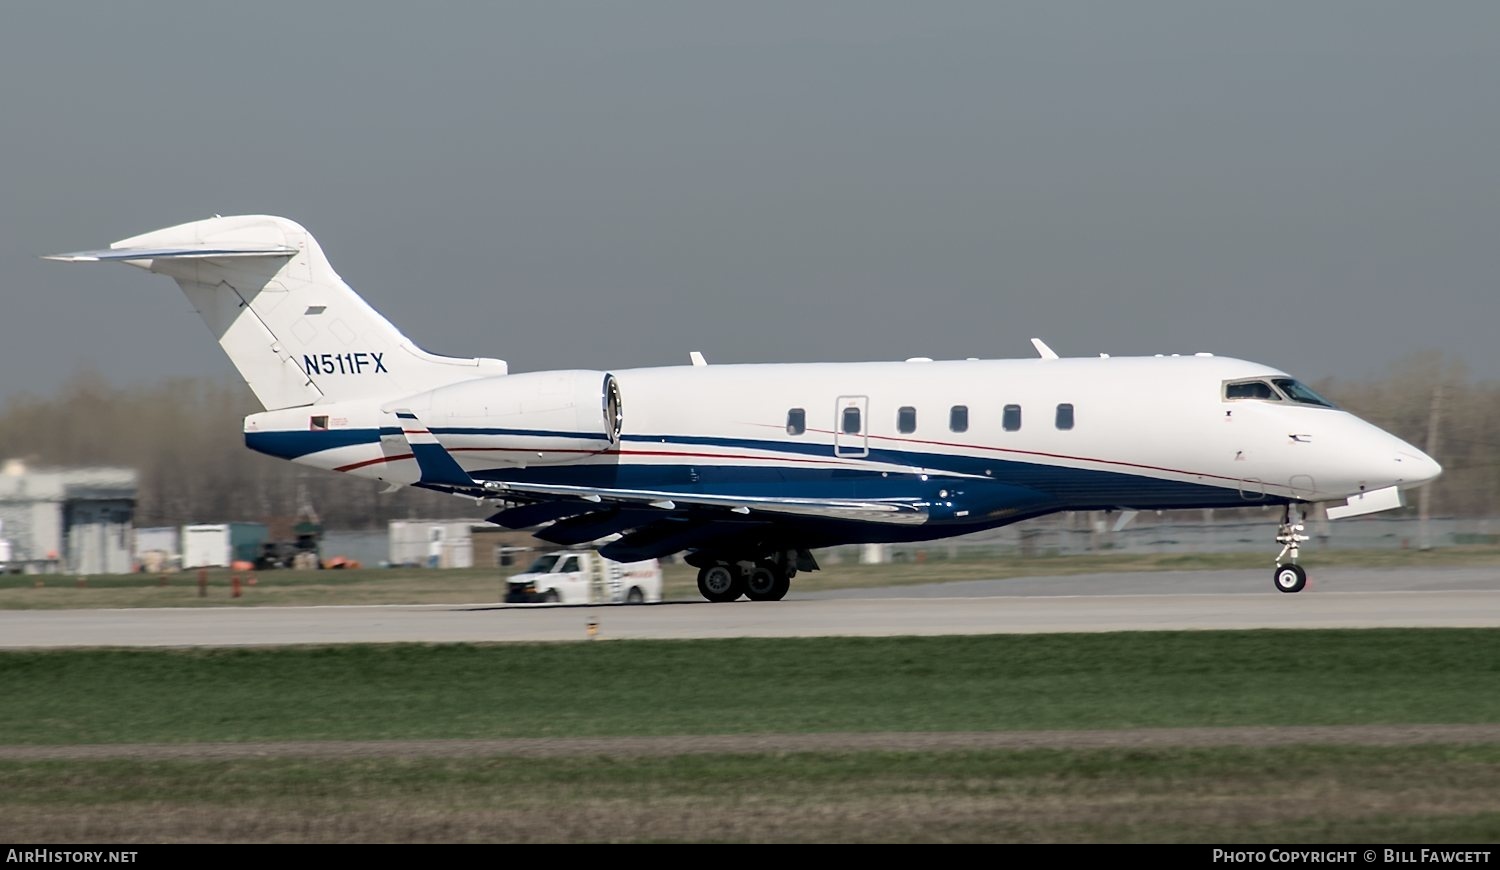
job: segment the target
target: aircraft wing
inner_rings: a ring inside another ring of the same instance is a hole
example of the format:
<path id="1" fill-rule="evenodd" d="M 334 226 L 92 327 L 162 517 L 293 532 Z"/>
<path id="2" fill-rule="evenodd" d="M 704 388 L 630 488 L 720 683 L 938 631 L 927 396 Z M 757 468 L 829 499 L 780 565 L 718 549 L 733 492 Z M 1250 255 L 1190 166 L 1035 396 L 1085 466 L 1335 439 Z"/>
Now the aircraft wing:
<path id="1" fill-rule="evenodd" d="M 599 488 L 486 481 L 482 491 L 512 500 L 514 505 L 488 518 L 490 522 L 510 528 L 542 527 L 532 533 L 538 538 L 562 545 L 577 545 L 612 537 L 599 551 L 611 560 L 630 561 L 659 557 L 682 550 L 709 547 L 764 534 L 766 527 L 795 518 L 869 521 L 885 523 L 921 523 L 927 519 L 926 505 L 882 501 L 826 500 L 761 497 L 737 497 L 611 488 Z"/>
<path id="2" fill-rule="evenodd" d="M 929 518 L 925 506 L 910 501 L 801 499 L 795 498 L 745 496 L 723 496 L 660 491 L 486 481 L 482 485 L 487 492 L 524 496 L 579 500 L 594 504 L 646 507 L 669 511 L 697 508 L 716 508 L 742 515 L 762 512 L 767 513 L 903 524 L 921 524 Z"/>
<path id="3" fill-rule="evenodd" d="M 643 526 L 666 517 L 703 519 L 702 512 L 711 511 L 726 520 L 760 514 L 760 520 L 769 519 L 768 514 L 900 524 L 921 524 L 929 519 L 926 504 L 908 500 L 849 500 L 754 496 L 731 496 L 618 488 L 606 488 L 489 480 L 479 481 L 470 476 L 409 408 L 394 409 L 397 425 L 389 430 L 402 433 L 420 469 L 420 484 L 440 489 L 512 497 L 529 502 L 562 502 L 556 507 L 557 516 L 584 515 L 610 511 L 618 515 L 623 511 Z M 535 509 L 524 515 L 528 520 L 549 513 L 545 507 L 540 514 Z M 546 520 L 522 523 L 520 528 Z"/>

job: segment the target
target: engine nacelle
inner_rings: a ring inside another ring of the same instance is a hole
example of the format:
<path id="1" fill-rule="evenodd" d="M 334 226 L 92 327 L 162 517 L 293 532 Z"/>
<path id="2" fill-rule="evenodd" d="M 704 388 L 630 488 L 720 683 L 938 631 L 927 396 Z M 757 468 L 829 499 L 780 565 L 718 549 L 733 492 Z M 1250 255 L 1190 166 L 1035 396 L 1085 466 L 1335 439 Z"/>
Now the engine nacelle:
<path id="1" fill-rule="evenodd" d="M 602 371 L 568 370 L 507 375 L 460 382 L 406 400 L 402 405 L 415 413 L 444 447 L 466 459 L 481 454 L 488 463 L 514 465 L 559 464 L 572 462 L 614 447 L 619 441 L 623 417 L 618 385 L 613 375 Z"/>
<path id="2" fill-rule="evenodd" d="M 253 450 L 310 465 L 401 483 L 415 482 L 419 472 L 411 460 L 411 423 L 396 416 L 406 410 L 465 468 L 567 464 L 587 459 L 618 445 L 622 423 L 620 391 L 614 375 L 600 371 L 571 370 L 499 376 L 463 381 L 418 394 L 376 402 L 362 399 L 261 412 L 245 418 L 246 445 Z"/>

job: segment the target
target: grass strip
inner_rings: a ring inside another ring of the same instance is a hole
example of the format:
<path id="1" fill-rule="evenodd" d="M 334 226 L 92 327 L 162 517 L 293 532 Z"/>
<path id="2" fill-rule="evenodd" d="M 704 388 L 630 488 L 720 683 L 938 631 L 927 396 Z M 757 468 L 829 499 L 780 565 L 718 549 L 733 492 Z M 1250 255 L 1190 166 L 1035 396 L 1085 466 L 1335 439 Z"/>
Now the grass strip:
<path id="1" fill-rule="evenodd" d="M 813 638 L 474 645 L 353 645 L 246 649 L 14 651 L 0 654 L 0 744 L 44 744 L 845 732 L 1500 722 L 1500 629 L 1372 629 L 1368 630 L 1281 630 L 872 638 Z"/>

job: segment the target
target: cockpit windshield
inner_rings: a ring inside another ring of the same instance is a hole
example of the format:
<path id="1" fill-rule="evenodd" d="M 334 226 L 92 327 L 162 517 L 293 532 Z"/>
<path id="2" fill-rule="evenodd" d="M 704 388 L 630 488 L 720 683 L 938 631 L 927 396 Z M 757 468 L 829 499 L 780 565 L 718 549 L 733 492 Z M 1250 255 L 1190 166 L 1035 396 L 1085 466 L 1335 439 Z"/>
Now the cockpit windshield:
<path id="1" fill-rule="evenodd" d="M 1225 385 L 1225 399 L 1256 399 L 1274 401 L 1280 401 L 1282 397 L 1268 382 L 1259 380 L 1230 383 Z"/>
<path id="2" fill-rule="evenodd" d="M 1227 382 L 1224 386 L 1224 399 L 1229 400 L 1241 400 L 1250 399 L 1268 401 L 1289 401 L 1299 404 L 1330 408 L 1336 408 L 1333 404 L 1302 383 L 1290 378 L 1271 378 L 1269 379 L 1249 379 L 1241 381 Z"/>
<path id="3" fill-rule="evenodd" d="M 1274 379 L 1273 383 L 1289 398 L 1294 402 L 1330 408 L 1337 407 L 1305 385 L 1293 379 L 1287 378 Z"/>

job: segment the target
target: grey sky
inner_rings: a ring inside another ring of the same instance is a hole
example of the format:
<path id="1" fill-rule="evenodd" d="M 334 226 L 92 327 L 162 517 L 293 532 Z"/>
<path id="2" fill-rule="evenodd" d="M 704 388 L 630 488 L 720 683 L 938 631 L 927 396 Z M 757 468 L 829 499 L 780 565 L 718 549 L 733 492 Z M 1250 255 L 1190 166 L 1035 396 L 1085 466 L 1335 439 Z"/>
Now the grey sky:
<path id="1" fill-rule="evenodd" d="M 84 248 L 215 213 L 280 213 L 309 227 L 346 280 L 418 343 L 440 353 L 502 356 L 515 370 L 683 364 L 693 348 L 717 362 L 1032 356 L 1027 337 L 1040 334 L 1064 355 L 1211 351 L 1272 363 L 1304 377 L 1373 375 L 1412 350 L 1447 349 L 1485 379 L 1500 375 L 1500 4 L 1338 2 L 844 3 L 76 3 L 6 4 L 0 42 L 0 398 L 52 389 L 87 360 L 125 382 L 232 370 L 172 283 L 131 269 L 41 262 L 39 254 Z"/>

